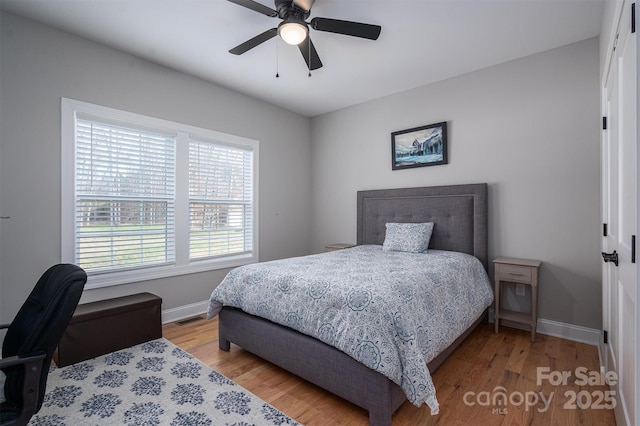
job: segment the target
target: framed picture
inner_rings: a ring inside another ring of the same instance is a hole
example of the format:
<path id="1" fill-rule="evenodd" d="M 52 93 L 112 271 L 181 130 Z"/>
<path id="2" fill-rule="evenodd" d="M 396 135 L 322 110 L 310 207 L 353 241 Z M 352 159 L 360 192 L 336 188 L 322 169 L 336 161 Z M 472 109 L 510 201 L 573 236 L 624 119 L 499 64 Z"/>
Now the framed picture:
<path id="1" fill-rule="evenodd" d="M 393 170 L 437 165 L 448 164 L 447 149 L 447 122 L 442 122 L 433 124 L 395 132 L 391 133 L 392 165 Z"/>

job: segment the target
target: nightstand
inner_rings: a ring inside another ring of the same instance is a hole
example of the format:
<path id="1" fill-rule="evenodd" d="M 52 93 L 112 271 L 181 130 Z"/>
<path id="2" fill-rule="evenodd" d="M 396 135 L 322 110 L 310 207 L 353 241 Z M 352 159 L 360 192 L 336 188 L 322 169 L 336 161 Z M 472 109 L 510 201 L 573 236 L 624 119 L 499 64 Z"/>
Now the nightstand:
<path id="1" fill-rule="evenodd" d="M 340 250 L 353 247 L 355 246 L 355 244 L 345 243 L 333 243 L 335 244 L 330 244 L 325 246 L 325 252 L 335 251 L 336 250 Z"/>
<path id="2" fill-rule="evenodd" d="M 531 327 L 531 341 L 535 343 L 535 337 L 537 322 L 537 296 L 539 269 L 542 262 L 536 260 L 520 259 L 515 258 L 499 257 L 494 260 L 495 296 L 495 306 L 494 319 L 495 333 L 498 333 L 499 323 L 500 320 L 507 320 L 527 324 Z M 530 312 L 520 312 L 505 310 L 500 308 L 502 284 L 504 282 L 517 283 L 531 286 L 531 308 Z"/>

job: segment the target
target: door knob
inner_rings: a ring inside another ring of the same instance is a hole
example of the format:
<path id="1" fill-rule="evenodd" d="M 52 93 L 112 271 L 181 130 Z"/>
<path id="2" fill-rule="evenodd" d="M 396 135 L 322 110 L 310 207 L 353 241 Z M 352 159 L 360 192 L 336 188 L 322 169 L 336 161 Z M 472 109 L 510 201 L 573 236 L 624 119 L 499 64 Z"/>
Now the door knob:
<path id="1" fill-rule="evenodd" d="M 607 253 L 603 252 L 601 253 L 605 262 L 613 262 L 615 266 L 618 266 L 618 255 L 615 249 L 612 253 Z"/>

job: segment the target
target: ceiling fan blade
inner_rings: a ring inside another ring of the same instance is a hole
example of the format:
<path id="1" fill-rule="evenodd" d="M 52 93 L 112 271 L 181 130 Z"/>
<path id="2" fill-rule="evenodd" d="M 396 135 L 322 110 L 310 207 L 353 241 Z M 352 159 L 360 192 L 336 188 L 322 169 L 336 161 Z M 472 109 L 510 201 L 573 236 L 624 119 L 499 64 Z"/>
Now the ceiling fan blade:
<path id="1" fill-rule="evenodd" d="M 307 12 L 310 11 L 315 1 L 316 0 L 293 0 L 293 4 Z"/>
<path id="2" fill-rule="evenodd" d="M 305 40 L 298 45 L 301 53 L 306 63 L 309 70 L 315 70 L 322 67 L 323 65 L 313 44 L 308 35 Z"/>
<path id="3" fill-rule="evenodd" d="M 342 20 L 316 17 L 311 20 L 310 24 L 315 30 L 335 33 L 374 40 L 375 40 L 379 37 L 381 30 L 381 26 Z"/>
<path id="4" fill-rule="evenodd" d="M 277 35 L 277 28 L 272 28 L 235 47 L 228 52 L 236 55 L 240 55 L 253 48 L 269 40 Z"/>
<path id="5" fill-rule="evenodd" d="M 274 10 L 268 7 L 256 2 L 252 0 L 227 0 L 236 4 L 252 10 L 265 15 L 272 17 L 278 16 L 278 13 Z"/>

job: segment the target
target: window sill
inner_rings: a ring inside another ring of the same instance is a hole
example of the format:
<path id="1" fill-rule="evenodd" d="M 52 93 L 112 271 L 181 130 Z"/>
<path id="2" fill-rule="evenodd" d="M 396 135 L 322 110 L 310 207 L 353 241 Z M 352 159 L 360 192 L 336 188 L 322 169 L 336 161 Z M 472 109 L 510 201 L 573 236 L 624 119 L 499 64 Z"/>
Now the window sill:
<path id="1" fill-rule="evenodd" d="M 258 262 L 257 255 L 253 254 L 244 254 L 222 259 L 195 261 L 188 265 L 179 266 L 173 265 L 164 266 L 100 274 L 89 274 L 85 290 L 95 289 L 100 288 L 137 282 L 159 279 L 188 274 L 232 268 L 243 265 Z"/>

